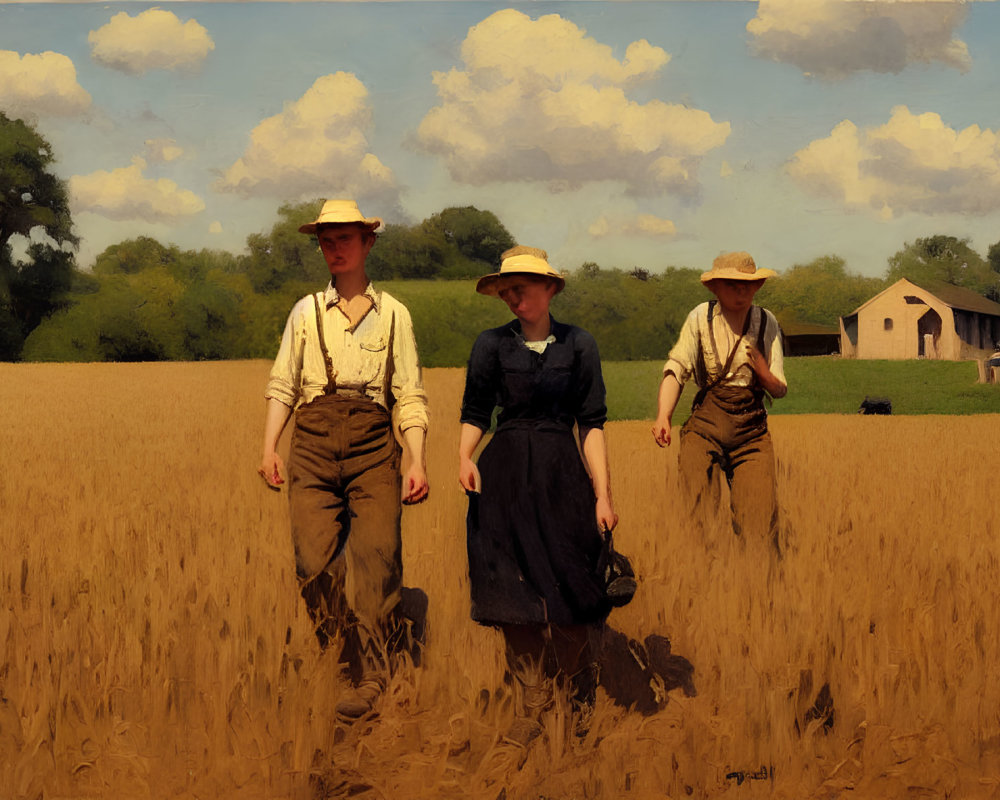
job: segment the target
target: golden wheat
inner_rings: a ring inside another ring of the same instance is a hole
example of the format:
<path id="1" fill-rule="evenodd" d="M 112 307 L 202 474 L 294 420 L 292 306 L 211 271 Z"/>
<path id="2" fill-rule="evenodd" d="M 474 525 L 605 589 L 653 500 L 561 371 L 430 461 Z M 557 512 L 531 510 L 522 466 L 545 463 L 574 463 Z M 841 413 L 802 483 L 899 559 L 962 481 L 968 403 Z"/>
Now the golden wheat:
<path id="1" fill-rule="evenodd" d="M 644 422 L 611 423 L 608 432 L 615 499 L 621 518 L 616 544 L 631 556 L 642 581 L 633 604 L 611 614 L 612 647 L 653 634 L 669 638 L 672 655 L 694 666 L 688 691 L 659 686 L 659 707 L 627 711 L 602 690 L 586 736 L 573 736 L 564 698 L 544 717 L 545 732 L 527 752 L 501 736 L 514 717 L 497 634 L 468 620 L 463 497 L 455 477 L 461 370 L 429 370 L 426 375 L 433 410 L 428 462 L 433 493 L 427 504 L 404 511 L 405 584 L 427 592 L 428 631 L 422 666 L 399 669 L 374 719 L 347 728 L 330 713 L 343 686 L 331 652 L 320 653 L 297 595 L 283 494 L 269 493 L 256 475 L 266 363 L 1 366 L 0 475 L 0 793 L 4 797 L 464 798 L 743 797 L 994 797 L 1000 788 L 1000 684 L 988 677 L 1000 654 L 1000 542 L 995 483 L 1000 471 L 1000 417 L 775 417 L 771 423 L 778 459 L 783 557 L 778 559 L 765 543 L 739 540 L 722 528 L 700 535 L 682 514 L 676 480 L 676 448 L 658 451 Z M 834 703 L 833 727 L 808 713 L 824 683 Z"/>

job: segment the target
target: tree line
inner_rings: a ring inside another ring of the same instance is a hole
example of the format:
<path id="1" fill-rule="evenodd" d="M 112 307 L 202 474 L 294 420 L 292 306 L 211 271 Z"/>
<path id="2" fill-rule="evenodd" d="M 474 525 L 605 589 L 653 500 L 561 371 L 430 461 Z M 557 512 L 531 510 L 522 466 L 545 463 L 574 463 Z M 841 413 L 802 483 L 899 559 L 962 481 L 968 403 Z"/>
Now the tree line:
<path id="1" fill-rule="evenodd" d="M 48 143 L 29 124 L 0 115 L 0 360 L 83 361 L 193 360 L 273 357 L 291 304 L 321 284 L 327 269 L 315 241 L 298 233 L 297 226 L 317 215 L 321 201 L 282 205 L 270 231 L 250 235 L 243 254 L 208 249 L 186 250 L 142 236 L 109 246 L 97 257 L 91 273 L 76 269 L 73 253 L 76 244 L 65 185 L 50 172 L 54 156 Z M 510 318 L 504 305 L 473 293 L 470 279 L 497 269 L 501 253 L 516 242 L 495 214 L 471 206 L 447 208 L 414 225 L 387 224 L 367 260 L 368 274 L 410 307 L 424 363 L 429 366 L 463 366 L 476 333 Z M 797 265 L 766 285 L 757 298 L 785 324 L 799 322 L 831 326 L 901 276 L 925 284 L 941 282 L 964 287 L 1000 302 L 1000 241 L 982 258 L 965 239 L 938 234 L 906 244 L 890 258 L 882 279 L 851 274 L 842 258 L 831 254 Z M 592 331 L 606 360 L 663 359 L 690 309 L 707 296 L 699 280 L 702 269 L 672 267 L 656 275 L 638 266 L 624 271 L 588 262 L 577 267 L 553 305 L 554 315 Z M 20 241 L 24 255 L 15 258 L 14 241 Z"/>

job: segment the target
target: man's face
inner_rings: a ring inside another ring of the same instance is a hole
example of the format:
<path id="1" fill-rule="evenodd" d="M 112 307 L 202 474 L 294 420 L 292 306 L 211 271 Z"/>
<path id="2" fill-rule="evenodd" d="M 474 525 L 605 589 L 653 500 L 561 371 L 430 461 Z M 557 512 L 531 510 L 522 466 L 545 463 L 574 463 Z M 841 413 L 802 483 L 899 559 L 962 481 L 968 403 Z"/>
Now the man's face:
<path id="1" fill-rule="evenodd" d="M 374 236 L 363 226 L 352 224 L 346 224 L 323 228 L 317 235 L 321 251 L 327 263 L 331 276 L 363 272 L 367 256 L 374 242 Z"/>

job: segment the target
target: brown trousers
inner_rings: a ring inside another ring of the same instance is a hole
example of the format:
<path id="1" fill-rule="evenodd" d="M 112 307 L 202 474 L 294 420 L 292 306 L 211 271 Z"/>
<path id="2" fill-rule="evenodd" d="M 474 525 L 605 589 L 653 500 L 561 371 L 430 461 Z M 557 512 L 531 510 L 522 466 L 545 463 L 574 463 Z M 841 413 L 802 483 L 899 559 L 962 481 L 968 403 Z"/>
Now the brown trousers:
<path id="1" fill-rule="evenodd" d="M 707 392 L 681 430 L 680 439 L 679 466 L 683 487 L 697 518 L 705 519 L 716 513 L 721 504 L 721 480 L 724 475 L 729 486 L 732 523 L 735 533 L 766 537 L 777 544 L 777 509 L 774 453 L 761 397 L 751 390 L 732 387 L 715 387 Z"/>
<path id="2" fill-rule="evenodd" d="M 401 509 L 400 448 L 393 435 L 389 412 L 369 399 L 328 394 L 300 407 L 296 413 L 289 463 L 291 525 L 298 577 L 321 643 L 333 627 L 345 634 L 345 660 L 351 663 L 352 674 L 369 670 L 385 640 L 401 597 L 402 562 L 400 529 Z"/>

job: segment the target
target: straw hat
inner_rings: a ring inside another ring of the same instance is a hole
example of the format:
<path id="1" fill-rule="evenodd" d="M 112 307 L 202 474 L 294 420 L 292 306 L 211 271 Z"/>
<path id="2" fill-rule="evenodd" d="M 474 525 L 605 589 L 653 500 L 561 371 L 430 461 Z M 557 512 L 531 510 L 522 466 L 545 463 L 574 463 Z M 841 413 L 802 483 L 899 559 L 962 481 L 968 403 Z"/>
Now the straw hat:
<path id="1" fill-rule="evenodd" d="M 352 200 L 335 199 L 325 201 L 319 215 L 315 221 L 303 225 L 298 228 L 299 233 L 314 234 L 320 225 L 357 223 L 369 228 L 373 232 L 383 225 L 383 220 L 377 217 L 369 218 L 364 217 L 360 211 L 356 202 Z"/>
<path id="2" fill-rule="evenodd" d="M 565 278 L 549 265 L 546 251 L 535 248 L 523 246 L 517 246 L 503 252 L 501 266 L 498 272 L 486 275 L 479 279 L 475 290 L 481 294 L 497 296 L 497 282 L 501 277 L 515 275 L 535 275 L 550 278 L 557 283 L 557 292 L 563 290 L 565 283 Z"/>
<path id="3" fill-rule="evenodd" d="M 742 251 L 723 254 L 714 259 L 712 269 L 700 275 L 702 284 L 717 279 L 743 280 L 750 281 L 761 280 L 771 277 L 775 277 L 777 273 L 770 269 L 764 268 L 758 269 L 749 253 Z"/>

